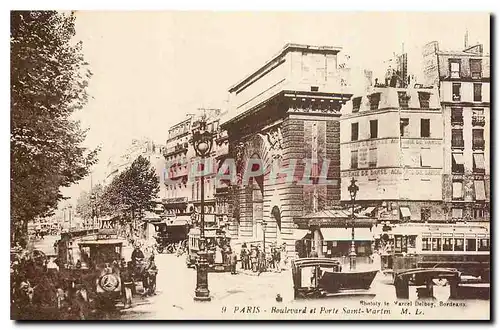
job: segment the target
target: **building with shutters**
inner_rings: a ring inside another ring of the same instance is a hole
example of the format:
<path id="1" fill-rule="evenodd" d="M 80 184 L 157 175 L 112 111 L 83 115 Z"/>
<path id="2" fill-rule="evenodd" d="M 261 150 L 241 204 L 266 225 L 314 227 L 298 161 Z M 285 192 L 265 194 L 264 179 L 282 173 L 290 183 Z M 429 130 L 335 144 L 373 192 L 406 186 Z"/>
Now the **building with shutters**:
<path id="1" fill-rule="evenodd" d="M 445 217 L 443 206 L 443 118 L 437 89 L 422 88 L 418 89 L 411 88 L 374 87 L 368 95 L 356 95 L 342 107 L 342 115 L 340 121 L 340 140 L 341 200 L 345 203 L 350 203 L 348 187 L 352 178 L 356 180 L 359 187 L 355 202 L 361 214 L 372 216 L 383 222 L 416 221 L 443 221 Z"/>
<path id="2" fill-rule="evenodd" d="M 170 127 L 166 147 L 164 151 L 165 175 L 169 180 L 163 180 L 166 192 L 162 199 L 167 215 L 182 217 L 189 222 L 193 212 L 200 213 L 201 209 L 201 178 L 197 173 L 202 170 L 200 161 L 197 157 L 192 144 L 192 134 L 199 126 L 199 117 L 190 114 L 188 118 Z M 214 110 L 207 114 L 207 129 L 214 134 L 214 143 L 210 154 L 206 160 L 206 168 L 204 166 L 205 220 L 209 225 L 220 222 L 217 216 L 227 213 L 227 207 L 216 205 L 221 204 L 216 201 L 216 188 L 217 158 L 227 153 L 227 141 L 219 140 L 224 134 L 220 132 L 219 126 L 220 110 Z M 220 197 L 223 201 L 227 199 Z"/>
<path id="3" fill-rule="evenodd" d="M 470 221 L 489 222 L 490 214 L 490 82 L 490 59 L 489 54 L 484 54 L 482 45 L 471 46 L 459 51 L 448 51 L 440 50 L 437 42 L 431 42 L 424 47 L 423 55 L 426 84 L 431 84 L 439 88 L 441 105 L 443 110 L 444 144 L 443 173 L 443 199 L 447 208 L 449 217 L 456 221 Z"/>
<path id="4" fill-rule="evenodd" d="M 191 195 L 191 184 L 189 181 L 189 160 L 195 156 L 194 150 L 190 144 L 190 139 L 192 135 L 192 115 L 188 118 L 170 127 L 168 131 L 168 137 L 164 151 L 165 165 L 165 175 L 169 180 L 165 180 L 165 186 L 166 192 L 163 198 L 163 203 L 167 214 L 173 215 L 190 214 L 191 210 L 190 211 L 188 205 Z"/>

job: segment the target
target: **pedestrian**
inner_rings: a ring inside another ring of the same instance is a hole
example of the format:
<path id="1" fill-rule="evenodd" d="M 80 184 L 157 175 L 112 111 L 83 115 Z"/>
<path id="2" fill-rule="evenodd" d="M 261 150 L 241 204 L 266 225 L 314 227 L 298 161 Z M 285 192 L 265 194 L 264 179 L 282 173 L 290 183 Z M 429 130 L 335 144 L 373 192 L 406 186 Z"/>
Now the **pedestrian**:
<path id="1" fill-rule="evenodd" d="M 259 275 L 263 272 L 267 271 L 266 270 L 266 264 L 265 266 L 266 260 L 266 255 L 265 251 L 261 250 L 260 246 L 259 245 L 258 252 L 258 269 Z"/>
<path id="2" fill-rule="evenodd" d="M 237 274 L 236 268 L 237 264 L 237 255 L 235 251 L 233 250 L 231 253 L 230 257 L 231 273 L 232 274 Z"/>
<path id="3" fill-rule="evenodd" d="M 120 276 L 122 284 L 123 284 L 121 288 L 122 292 L 123 301 L 124 307 L 125 308 L 131 307 L 132 303 L 132 293 L 134 285 L 134 281 L 132 275 L 131 268 L 127 267 L 127 263 L 124 258 L 121 260 L 120 267 Z"/>
<path id="4" fill-rule="evenodd" d="M 258 268 L 257 270 L 258 253 L 257 249 L 255 246 L 251 245 L 251 264 L 252 270 L 253 272 L 257 272 Z"/>
<path id="5" fill-rule="evenodd" d="M 232 250 L 230 246 L 227 242 L 225 242 L 224 249 L 224 263 L 225 265 L 229 265 L 231 264 L 231 260 Z"/>
<path id="6" fill-rule="evenodd" d="M 250 256 L 251 252 L 246 246 L 245 249 L 246 253 L 244 262 L 245 264 L 245 268 L 246 270 L 250 270 L 251 269 L 250 262 Z"/>
<path id="7" fill-rule="evenodd" d="M 244 270 L 246 270 L 246 262 L 245 264 L 247 254 L 246 247 L 246 246 L 244 243 L 240 252 L 241 264 L 241 268 Z"/>
<path id="8" fill-rule="evenodd" d="M 281 272 L 281 255 L 279 247 L 274 250 L 274 255 L 275 269 L 279 272 Z"/>
<path id="9" fill-rule="evenodd" d="M 269 261 L 269 266 L 271 269 L 275 269 L 275 262 L 274 257 L 275 259 L 274 250 L 275 250 L 274 246 L 271 246 L 270 248 L 270 252 L 268 257 Z"/>

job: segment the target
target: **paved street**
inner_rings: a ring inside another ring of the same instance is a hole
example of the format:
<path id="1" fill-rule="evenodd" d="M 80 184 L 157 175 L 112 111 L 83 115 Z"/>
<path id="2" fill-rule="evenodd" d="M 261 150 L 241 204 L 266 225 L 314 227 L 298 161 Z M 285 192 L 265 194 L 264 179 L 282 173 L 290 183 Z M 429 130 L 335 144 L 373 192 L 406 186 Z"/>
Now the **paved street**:
<path id="1" fill-rule="evenodd" d="M 384 302 L 390 302 L 392 309 L 396 300 L 395 289 L 380 272 L 377 276 L 369 291 L 375 295 L 370 297 L 364 296 L 320 299 L 314 300 L 294 300 L 292 278 L 289 270 L 278 273 L 263 273 L 259 276 L 254 274 L 242 273 L 235 275 L 228 273 L 209 273 L 209 286 L 212 298 L 212 302 L 194 302 L 193 298 L 196 279 L 196 270 L 185 267 L 184 256 L 178 257 L 171 254 L 157 255 L 157 262 L 160 272 L 157 279 L 157 295 L 146 299 L 136 298 L 133 308 L 120 311 L 119 319 L 194 319 L 233 318 L 237 319 L 258 318 L 275 318 L 285 317 L 308 318 L 304 314 L 290 315 L 274 314 L 269 312 L 274 308 L 301 308 L 305 307 L 321 309 L 335 307 L 341 309 L 346 306 L 355 309 L 361 307 L 360 300 Z M 343 313 L 338 315 L 315 315 L 315 317 L 352 319 L 356 318 L 356 314 Z M 479 308 L 488 308 L 488 301 L 467 301 L 467 306 L 475 305 Z M 446 302 L 447 287 L 441 288 L 435 287 L 435 296 L 443 297 Z M 431 309 L 426 312 L 428 317 L 436 316 L 440 309 Z M 455 311 L 466 314 L 473 312 L 473 307 Z M 279 293 L 283 298 L 283 302 L 276 302 L 275 296 Z M 416 299 L 416 293 L 412 293 L 410 298 Z M 393 318 L 404 317 L 395 314 Z M 394 309 L 399 312 L 399 308 Z"/>
<path id="2" fill-rule="evenodd" d="M 254 273 L 240 272 L 235 276 L 228 273 L 209 273 L 209 286 L 212 302 L 194 302 L 193 298 L 196 281 L 196 271 L 185 266 L 185 255 L 178 257 L 174 254 L 157 254 L 156 261 L 159 271 L 157 279 L 157 293 L 154 297 L 143 298 L 135 295 L 132 308 L 123 309 L 120 303 L 116 312 L 105 315 L 99 315 L 99 319 L 123 319 L 127 320 L 142 319 L 194 319 L 233 318 L 237 319 L 256 318 L 272 318 L 289 317 L 306 318 L 308 315 L 270 314 L 271 308 L 304 308 L 337 308 L 341 310 L 346 306 L 359 309 L 361 300 L 393 303 L 396 299 L 395 290 L 382 273 L 378 273 L 369 291 L 373 296 L 341 297 L 312 300 L 294 300 L 292 278 L 290 269 L 279 273 L 269 272 L 258 275 Z M 36 242 L 35 247 L 47 253 L 53 253 L 52 245 L 56 238 L 50 236 Z M 354 319 L 356 314 L 345 314 L 339 315 L 316 315 L 316 317 Z M 435 296 L 442 297 L 446 302 L 447 287 L 441 288 L 435 286 Z M 468 306 L 474 305 L 480 308 L 488 308 L 488 301 L 467 301 Z M 125 247 L 123 252 L 126 258 L 130 258 L 131 248 Z M 410 290 L 410 300 L 416 300 L 416 293 Z M 284 298 L 282 302 L 275 301 L 278 293 Z M 470 312 L 474 309 L 469 308 L 460 310 L 460 312 Z M 436 314 L 440 309 L 435 309 Z"/>

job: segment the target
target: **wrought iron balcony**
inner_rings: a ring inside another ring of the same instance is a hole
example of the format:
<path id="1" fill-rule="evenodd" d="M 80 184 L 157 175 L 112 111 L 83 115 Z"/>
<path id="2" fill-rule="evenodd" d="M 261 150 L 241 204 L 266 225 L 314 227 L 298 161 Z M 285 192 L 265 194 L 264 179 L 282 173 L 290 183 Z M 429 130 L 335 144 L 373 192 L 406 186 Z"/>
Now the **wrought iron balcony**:
<path id="1" fill-rule="evenodd" d="M 472 125 L 477 126 L 484 126 L 485 124 L 485 119 L 484 115 L 473 115 L 472 118 Z"/>

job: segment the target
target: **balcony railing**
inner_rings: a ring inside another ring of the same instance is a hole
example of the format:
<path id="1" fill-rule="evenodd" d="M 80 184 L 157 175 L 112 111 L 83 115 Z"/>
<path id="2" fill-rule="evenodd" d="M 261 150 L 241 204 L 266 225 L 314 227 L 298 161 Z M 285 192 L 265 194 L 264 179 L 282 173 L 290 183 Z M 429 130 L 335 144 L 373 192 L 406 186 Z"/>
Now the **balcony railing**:
<path id="1" fill-rule="evenodd" d="M 482 78 L 482 74 L 480 70 L 479 72 L 471 72 L 471 75 L 473 79 L 480 79 Z"/>
<path id="2" fill-rule="evenodd" d="M 485 119 L 484 115 L 473 115 L 472 118 L 472 125 L 479 126 L 484 126 L 485 124 Z"/>
<path id="3" fill-rule="evenodd" d="M 485 146 L 485 141 L 483 140 L 474 140 L 473 142 L 472 149 L 475 150 L 484 150 Z"/>

